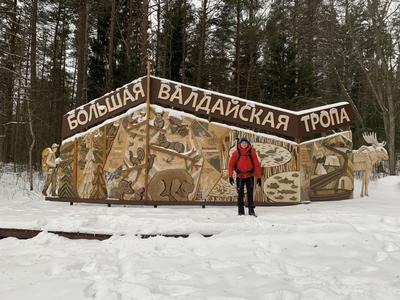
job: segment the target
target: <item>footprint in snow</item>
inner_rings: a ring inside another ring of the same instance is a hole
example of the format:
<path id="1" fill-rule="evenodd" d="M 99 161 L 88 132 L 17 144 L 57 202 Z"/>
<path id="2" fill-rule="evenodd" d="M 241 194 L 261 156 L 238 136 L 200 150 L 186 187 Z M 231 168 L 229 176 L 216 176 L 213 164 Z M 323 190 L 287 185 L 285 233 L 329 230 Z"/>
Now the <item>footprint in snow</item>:
<path id="1" fill-rule="evenodd" d="M 172 281 L 188 280 L 192 277 L 190 275 L 175 271 L 169 271 L 171 272 L 162 273 L 160 276 L 161 278 Z"/>
<path id="2" fill-rule="evenodd" d="M 395 243 L 391 242 L 386 242 L 384 246 L 384 250 L 387 252 L 393 252 L 399 250 L 399 248 Z"/>
<path id="3" fill-rule="evenodd" d="M 380 251 L 378 252 L 377 253 L 375 257 L 375 261 L 378 262 L 384 261 L 388 256 L 388 254 L 386 252 Z"/>

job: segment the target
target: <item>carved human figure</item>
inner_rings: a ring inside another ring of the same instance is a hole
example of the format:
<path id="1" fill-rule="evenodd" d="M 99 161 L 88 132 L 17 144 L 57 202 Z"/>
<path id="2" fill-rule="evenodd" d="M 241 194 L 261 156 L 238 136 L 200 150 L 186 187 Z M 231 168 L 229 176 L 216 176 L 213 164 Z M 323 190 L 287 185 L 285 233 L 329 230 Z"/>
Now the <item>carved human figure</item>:
<path id="1" fill-rule="evenodd" d="M 56 158 L 56 153 L 58 149 L 59 145 L 54 142 L 51 147 L 47 148 L 42 151 L 42 171 L 46 173 L 46 179 L 43 187 L 42 194 L 47 197 L 47 191 L 50 186 L 51 188 L 51 196 L 57 196 L 56 190 L 57 188 L 57 167 L 60 162 L 60 158 Z"/>
<path id="2" fill-rule="evenodd" d="M 353 157 L 354 171 L 362 171 L 362 179 L 361 198 L 365 195 L 368 196 L 368 188 L 370 175 L 374 165 L 379 162 L 383 160 L 388 160 L 388 153 L 384 147 L 386 143 L 379 143 L 376 136 L 376 133 L 364 133 L 363 137 L 366 142 L 370 144 L 369 146 L 362 145 L 358 150 L 353 150 Z"/>

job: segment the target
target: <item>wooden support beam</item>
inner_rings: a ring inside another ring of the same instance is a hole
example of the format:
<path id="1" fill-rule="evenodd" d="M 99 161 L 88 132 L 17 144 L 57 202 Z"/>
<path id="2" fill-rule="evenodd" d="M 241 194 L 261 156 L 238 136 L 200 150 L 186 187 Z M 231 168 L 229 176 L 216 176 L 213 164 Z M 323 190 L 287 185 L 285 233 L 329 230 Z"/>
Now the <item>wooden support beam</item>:
<path id="1" fill-rule="evenodd" d="M 151 129 L 165 133 L 168 131 L 162 128 L 159 128 L 152 125 L 149 125 Z"/>
<path id="2" fill-rule="evenodd" d="M 78 177 L 77 179 L 78 167 L 78 141 L 76 138 L 74 141 L 74 146 L 73 163 L 73 188 L 76 193 L 77 193 L 78 190 L 77 185 Z"/>
<path id="3" fill-rule="evenodd" d="M 146 89 L 146 124 L 145 145 L 145 177 L 144 184 L 145 192 L 144 197 L 147 202 L 149 198 L 148 194 L 149 172 L 149 167 L 150 145 L 150 112 L 150 79 L 151 81 L 150 74 L 151 70 L 150 67 L 150 63 L 148 59 L 147 62 L 147 68 Z"/>
<path id="4" fill-rule="evenodd" d="M 138 123 L 131 125 L 127 128 L 127 131 L 132 131 L 130 130 L 136 129 L 144 125 L 146 125 L 146 120 L 144 121 L 142 121 Z"/>
<path id="5" fill-rule="evenodd" d="M 165 153 L 172 155 L 177 156 L 186 160 L 191 160 L 189 161 L 195 162 L 195 159 L 191 157 L 185 155 L 168 149 L 152 144 L 151 146 L 150 144 L 150 148 L 153 150 Z"/>
<path id="6" fill-rule="evenodd" d="M 144 167 L 146 166 L 144 162 L 143 164 L 137 165 L 133 167 L 129 167 L 121 172 L 123 172 L 123 174 L 128 174 L 132 171 L 135 170 L 139 170 L 143 168 L 146 168 Z"/>

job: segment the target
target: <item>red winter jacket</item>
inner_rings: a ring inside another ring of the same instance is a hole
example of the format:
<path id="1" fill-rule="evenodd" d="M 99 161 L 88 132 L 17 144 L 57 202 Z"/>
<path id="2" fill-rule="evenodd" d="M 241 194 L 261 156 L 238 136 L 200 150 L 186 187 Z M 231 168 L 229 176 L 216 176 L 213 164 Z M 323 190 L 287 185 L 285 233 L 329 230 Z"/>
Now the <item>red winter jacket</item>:
<path id="1" fill-rule="evenodd" d="M 229 173 L 229 177 L 233 177 L 233 172 L 235 168 L 236 163 L 236 168 L 235 172 L 237 173 L 237 177 L 242 178 L 248 178 L 254 176 L 254 171 L 257 178 L 261 178 L 261 170 L 260 163 L 258 157 L 254 148 L 252 148 L 250 144 L 245 148 L 242 148 L 239 143 L 238 149 L 234 151 L 230 159 L 228 169 Z M 240 151 L 240 157 L 238 161 L 238 151 Z M 251 148 L 251 154 L 249 152 Z M 251 161 L 250 154 L 252 158 Z M 253 172 L 250 171 L 253 170 Z"/>

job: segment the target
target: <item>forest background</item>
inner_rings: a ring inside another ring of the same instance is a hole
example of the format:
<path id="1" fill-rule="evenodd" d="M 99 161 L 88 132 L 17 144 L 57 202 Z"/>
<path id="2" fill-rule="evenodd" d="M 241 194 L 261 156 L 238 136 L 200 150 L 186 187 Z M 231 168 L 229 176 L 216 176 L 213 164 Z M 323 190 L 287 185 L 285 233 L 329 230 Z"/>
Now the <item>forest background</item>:
<path id="1" fill-rule="evenodd" d="M 388 167 L 390 174 L 395 174 L 400 142 L 399 117 L 400 105 L 400 3 L 396 0 L 196 0 L 11 0 L 0 0 L 0 162 L 36 167 L 40 167 L 40 153 L 43 148 L 61 140 L 61 120 L 64 113 L 106 93 L 145 74 L 146 65 L 149 60 L 155 75 L 208 89 L 294 110 L 299 110 L 341 101 L 349 101 L 355 112 L 353 129 L 355 146 L 360 146 L 363 142 L 361 135 L 363 131 L 375 131 L 380 139 L 386 140 L 390 158 Z"/>

